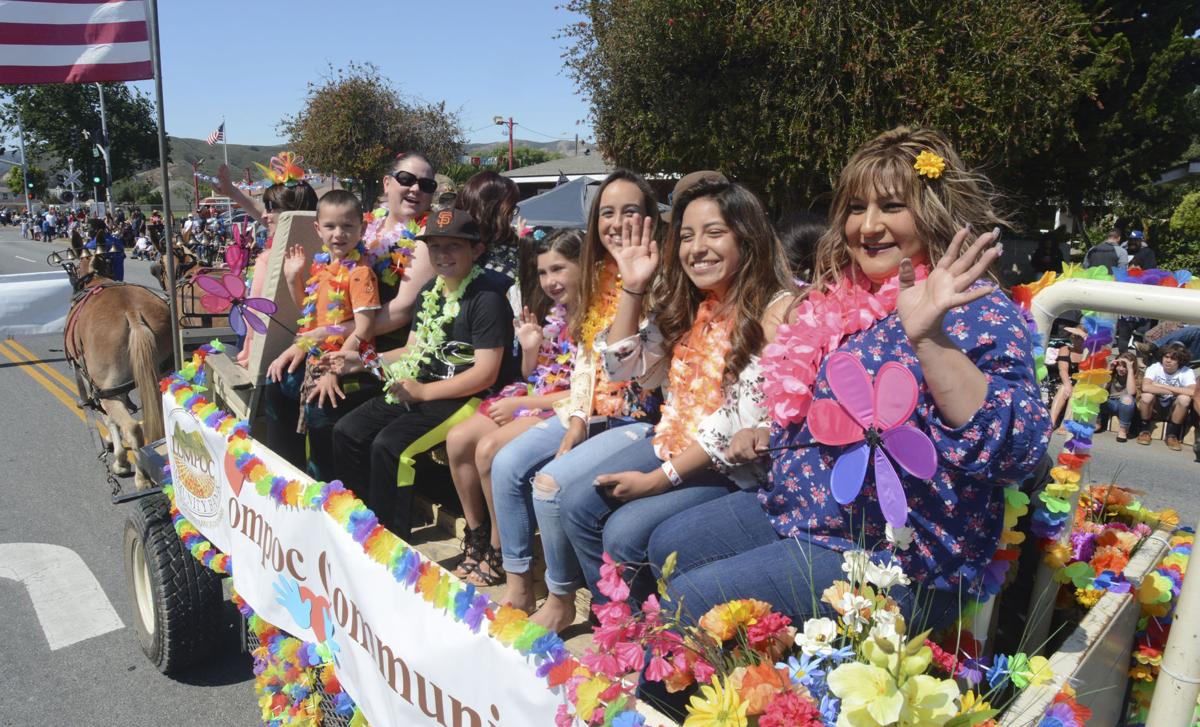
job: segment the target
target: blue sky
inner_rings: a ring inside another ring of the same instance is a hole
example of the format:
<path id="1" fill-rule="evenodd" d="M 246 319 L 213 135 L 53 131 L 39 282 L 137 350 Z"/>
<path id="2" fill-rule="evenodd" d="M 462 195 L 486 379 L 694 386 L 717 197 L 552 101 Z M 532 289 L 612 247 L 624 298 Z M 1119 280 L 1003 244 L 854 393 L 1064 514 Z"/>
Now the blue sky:
<path id="1" fill-rule="evenodd" d="M 399 0 L 208 0 L 202 4 L 177 0 L 159 0 L 167 131 L 174 136 L 205 138 L 225 116 L 229 143 L 247 144 L 285 143 L 274 127 L 282 117 L 299 111 L 309 81 L 320 79 L 331 63 L 338 68 L 352 61 L 375 63 L 405 96 L 432 102 L 446 100 L 448 109 L 458 109 L 468 142 L 489 142 L 507 138 L 507 130 L 491 123 L 496 114 L 516 120 L 515 137 L 543 141 L 559 138 L 591 139 L 587 102 L 576 91 L 561 62 L 564 41 L 555 38 L 561 28 L 578 18 L 557 7 L 554 0 L 403 2 Z M 135 84 L 152 96 L 154 85 L 150 81 Z"/>

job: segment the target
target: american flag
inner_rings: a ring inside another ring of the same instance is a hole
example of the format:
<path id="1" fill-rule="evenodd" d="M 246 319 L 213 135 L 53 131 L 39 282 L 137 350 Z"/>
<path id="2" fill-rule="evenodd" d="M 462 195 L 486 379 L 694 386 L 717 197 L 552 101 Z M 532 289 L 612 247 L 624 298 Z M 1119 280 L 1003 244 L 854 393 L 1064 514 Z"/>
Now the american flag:
<path id="1" fill-rule="evenodd" d="M 23 84 L 109 82 L 148 79 L 153 77 L 144 0 L 43 0 L 18 2 L 3 0 L 0 4 L 0 84 Z"/>
<path id="2" fill-rule="evenodd" d="M 208 145 L 212 146 L 219 142 L 224 140 L 224 121 L 217 128 L 217 129 L 208 136 L 206 140 Z"/>

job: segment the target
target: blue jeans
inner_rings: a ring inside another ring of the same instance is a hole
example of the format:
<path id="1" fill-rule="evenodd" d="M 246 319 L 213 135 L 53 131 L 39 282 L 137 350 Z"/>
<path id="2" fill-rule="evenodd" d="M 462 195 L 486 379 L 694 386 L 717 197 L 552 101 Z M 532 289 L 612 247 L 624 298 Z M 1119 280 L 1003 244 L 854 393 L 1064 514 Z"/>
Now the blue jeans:
<path id="1" fill-rule="evenodd" d="M 1125 394 L 1111 396 L 1101 404 L 1099 420 L 1102 426 L 1106 429 L 1111 416 L 1115 414 L 1118 418 L 1120 425 L 1128 434 L 1131 430 L 1135 409 L 1135 403 L 1133 397 Z"/>
<path id="2" fill-rule="evenodd" d="M 556 494 L 562 511 L 562 524 L 573 547 L 595 602 L 601 603 L 607 600 L 597 589 L 603 553 L 608 553 L 612 560 L 634 566 L 629 569 L 631 599 L 636 606 L 654 590 L 655 570 L 645 566 L 651 534 L 664 520 L 687 509 L 727 494 L 737 488 L 727 477 L 710 469 L 696 474 L 681 486 L 656 495 L 624 502 L 611 497 L 609 488 L 596 487 L 593 483 L 599 475 L 628 471 L 651 472 L 662 464 L 652 446 L 653 427 L 643 422 L 600 434 L 544 468 L 541 474 L 551 476 L 558 486 Z M 543 502 L 535 493 L 535 509 Z"/>
<path id="3" fill-rule="evenodd" d="M 533 559 L 532 544 L 535 518 L 532 483 L 533 475 L 555 456 L 566 431 L 556 415 L 535 425 L 499 450 L 492 461 L 492 493 L 499 529 L 504 571 L 516 574 L 529 572 Z M 556 595 L 568 595 L 582 584 L 578 562 L 558 520 L 557 507 L 548 503 L 536 517 L 541 531 L 541 542 L 547 565 L 545 577 L 549 591 Z"/>
<path id="4" fill-rule="evenodd" d="M 780 537 L 762 509 L 755 491 L 738 491 L 675 515 L 657 528 L 649 540 L 650 563 L 661 564 L 672 551 L 677 554 L 677 569 L 668 586 L 668 599 L 673 605 L 682 599 L 684 620 L 695 623 L 712 607 L 734 599 L 750 598 L 765 601 L 799 625 L 809 617 L 832 614 L 828 606 L 820 602 L 822 591 L 836 580 L 845 580 L 842 553 L 805 540 Z M 888 593 L 900 605 L 913 633 L 950 624 L 958 615 L 959 593 L 895 586 Z M 917 621 L 912 620 L 913 610 L 919 611 Z"/>

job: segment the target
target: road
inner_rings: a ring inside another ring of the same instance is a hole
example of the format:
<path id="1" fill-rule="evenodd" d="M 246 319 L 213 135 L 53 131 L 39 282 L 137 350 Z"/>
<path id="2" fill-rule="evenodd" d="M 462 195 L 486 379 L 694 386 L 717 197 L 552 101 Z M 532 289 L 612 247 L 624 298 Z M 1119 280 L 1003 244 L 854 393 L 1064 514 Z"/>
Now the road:
<path id="1" fill-rule="evenodd" d="M 42 543 L 65 547 L 83 559 L 123 626 L 53 650 L 24 586 L 0 577 L 0 725 L 62 724 L 149 725 L 229 725 L 259 725 L 249 658 L 236 652 L 233 618 L 229 618 L 229 640 L 213 663 L 172 680 L 159 674 L 142 655 L 131 627 L 132 615 L 120 550 L 121 536 L 129 506 L 112 506 L 92 437 L 73 405 L 59 336 L 49 334 L 0 343 L 0 491 L 5 499 L 0 511 L 0 554 L 7 543 Z M 1117 445 L 1111 433 L 1097 436 L 1088 478 L 1097 481 L 1111 481 L 1144 490 L 1147 505 L 1154 508 L 1176 506 L 1184 524 L 1194 525 L 1200 515 L 1200 467 L 1189 450 L 1171 453 L 1160 440 L 1147 447 L 1131 442 Z M 15 228 L 0 228 L 0 274 L 46 270 L 44 259 L 51 250 L 65 247 L 65 240 L 53 245 L 20 240 Z M 127 279 L 154 285 L 145 261 L 127 260 Z M 1061 448 L 1062 437 L 1054 437 L 1054 452 Z"/>
<path id="2" fill-rule="evenodd" d="M 61 351 L 62 335 L 47 335 L 0 342 L 0 459 L 0 577 L 12 566 L 13 544 L 51 544 L 67 550 L 39 548 L 82 559 L 82 573 L 90 572 L 99 587 L 90 600 L 92 613 L 75 614 L 65 626 L 53 618 L 57 630 L 44 630 L 29 591 L 21 582 L 0 578 L 0 726 L 93 724 L 98 725 L 260 725 L 249 656 L 239 653 L 234 613 L 227 612 L 228 629 L 218 654 L 209 664 L 172 679 L 159 674 L 139 650 L 121 554 L 121 537 L 130 505 L 113 506 L 94 442 L 79 413 L 70 405 L 75 397 Z M 67 248 L 65 239 L 52 244 L 20 240 L 17 228 L 0 228 L 0 274 L 48 270 L 44 260 L 50 250 Z M 127 279 L 156 286 L 144 261 L 127 260 Z M 43 609 L 51 617 L 71 612 L 60 597 Z M 70 587 L 74 600 L 83 600 L 86 577 Z M 65 561 L 55 563 L 51 575 L 65 577 Z M 107 599 L 120 627 L 103 616 Z"/>

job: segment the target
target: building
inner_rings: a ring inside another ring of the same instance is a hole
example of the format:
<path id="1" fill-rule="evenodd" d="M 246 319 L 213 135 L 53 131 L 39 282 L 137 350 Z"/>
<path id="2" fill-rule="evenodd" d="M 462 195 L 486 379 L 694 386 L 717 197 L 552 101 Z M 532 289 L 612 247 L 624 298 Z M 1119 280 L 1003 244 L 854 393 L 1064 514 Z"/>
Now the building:
<path id="1" fill-rule="evenodd" d="M 540 192 L 554 187 L 561 181 L 569 181 L 582 177 L 601 181 L 616 168 L 596 151 L 590 154 L 571 157 L 566 157 L 501 172 L 501 174 L 514 180 L 520 189 L 522 199 L 529 198 Z"/>

